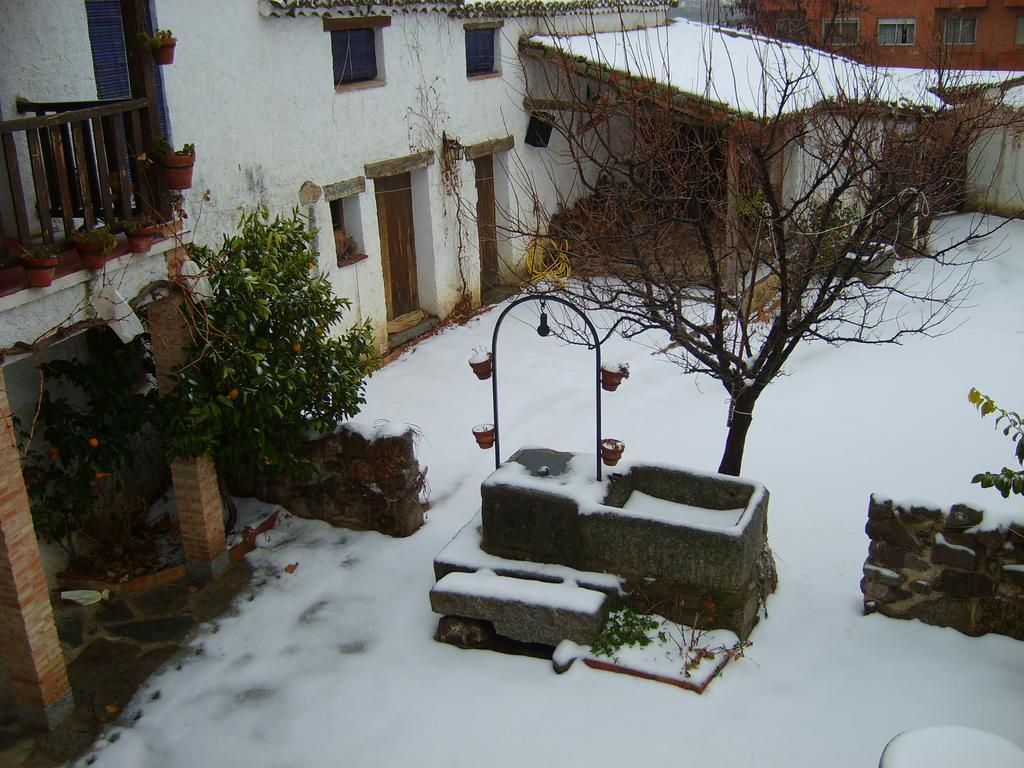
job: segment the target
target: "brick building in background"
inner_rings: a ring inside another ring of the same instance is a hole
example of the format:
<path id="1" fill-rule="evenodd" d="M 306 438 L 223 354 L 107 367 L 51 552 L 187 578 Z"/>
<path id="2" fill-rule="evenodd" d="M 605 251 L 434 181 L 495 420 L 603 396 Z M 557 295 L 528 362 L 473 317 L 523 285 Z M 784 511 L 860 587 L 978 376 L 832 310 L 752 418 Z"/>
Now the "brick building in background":
<path id="1" fill-rule="evenodd" d="M 895 66 L 1019 70 L 1024 69 L 1024 0 L 749 0 L 743 4 L 749 24 L 763 34 L 812 45 L 872 63 Z"/>

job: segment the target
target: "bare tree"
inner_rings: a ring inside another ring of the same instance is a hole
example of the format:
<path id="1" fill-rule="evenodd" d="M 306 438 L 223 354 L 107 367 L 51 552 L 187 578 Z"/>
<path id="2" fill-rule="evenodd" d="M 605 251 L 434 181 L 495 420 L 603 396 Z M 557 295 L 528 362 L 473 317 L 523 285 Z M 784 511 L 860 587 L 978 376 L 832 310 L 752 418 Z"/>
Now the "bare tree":
<path id="1" fill-rule="evenodd" d="M 573 197 L 563 196 L 542 232 L 524 223 L 525 233 L 568 241 L 573 278 L 559 289 L 588 308 L 613 310 L 618 331 L 629 337 L 657 328 L 670 336 L 666 352 L 685 370 L 719 380 L 729 395 L 728 432 L 719 472 L 738 475 L 757 399 L 781 373 L 801 341 L 896 343 L 911 335 L 933 335 L 964 300 L 971 286 L 970 267 L 980 256 L 963 245 L 994 232 L 1001 222 L 977 217 L 968 229 L 929 239 L 932 217 L 962 205 L 970 148 L 987 131 L 1022 124 L 1017 113 L 1002 106 L 1000 89 L 953 88 L 947 72 L 945 101 L 927 89 L 937 81 L 921 75 L 910 85 L 875 69 L 762 39 L 737 38 L 734 33 L 702 31 L 704 73 L 672 72 L 673 31 L 662 28 L 524 45 L 529 103 L 553 127 L 552 151 L 572 168 Z M 712 61 L 711 47 L 727 45 Z M 696 83 L 687 93 L 678 83 Z"/>

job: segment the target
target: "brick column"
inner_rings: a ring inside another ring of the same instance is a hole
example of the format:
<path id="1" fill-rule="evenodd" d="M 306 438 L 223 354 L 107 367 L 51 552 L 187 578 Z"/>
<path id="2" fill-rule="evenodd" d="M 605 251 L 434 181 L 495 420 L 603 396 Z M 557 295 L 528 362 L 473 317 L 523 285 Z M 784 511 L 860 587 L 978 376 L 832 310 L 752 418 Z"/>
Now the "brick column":
<path id="1" fill-rule="evenodd" d="M 0 366 L 0 649 L 19 717 L 34 727 L 53 729 L 72 712 L 74 705 L 61 646 L 57 632 L 19 460 L 3 371 Z"/>
<path id="2" fill-rule="evenodd" d="M 188 574 L 196 581 L 208 581 L 221 575 L 229 566 L 229 556 L 226 550 L 222 506 L 214 461 L 207 455 L 194 459 L 176 459 L 171 463 L 172 478 Z M 160 393 L 166 393 L 174 387 L 173 370 L 185 362 L 185 352 L 191 343 L 180 295 L 174 294 L 146 305 L 146 316 L 152 339 L 152 347 Z"/>

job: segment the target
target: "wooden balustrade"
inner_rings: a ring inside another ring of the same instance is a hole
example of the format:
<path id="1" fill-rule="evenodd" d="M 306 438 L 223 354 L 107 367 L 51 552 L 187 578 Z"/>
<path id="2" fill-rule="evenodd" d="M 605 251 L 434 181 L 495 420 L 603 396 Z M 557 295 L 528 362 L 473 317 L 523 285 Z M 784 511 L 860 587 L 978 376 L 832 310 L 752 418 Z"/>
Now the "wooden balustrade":
<path id="1" fill-rule="evenodd" d="M 0 256 L 40 243 L 62 244 L 81 226 L 90 231 L 101 220 L 117 232 L 120 220 L 132 215 L 151 214 L 165 220 L 170 214 L 167 191 L 155 166 L 139 158 L 152 146 L 152 134 L 147 130 L 149 99 L 111 101 L 46 103 L 19 101 L 19 111 L 35 115 L 0 122 L 0 142 L 11 204 L 0 208 Z"/>

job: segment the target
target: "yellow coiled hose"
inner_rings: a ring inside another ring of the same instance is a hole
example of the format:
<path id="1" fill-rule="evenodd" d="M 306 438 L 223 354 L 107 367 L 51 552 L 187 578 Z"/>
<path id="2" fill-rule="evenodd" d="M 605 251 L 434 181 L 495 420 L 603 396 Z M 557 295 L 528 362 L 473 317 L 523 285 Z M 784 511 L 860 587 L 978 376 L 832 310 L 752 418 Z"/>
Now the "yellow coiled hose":
<path id="1" fill-rule="evenodd" d="M 552 238 L 546 237 L 535 237 L 528 248 L 526 255 L 526 268 L 531 282 L 536 283 L 544 281 L 552 281 L 562 286 L 571 275 L 571 268 L 569 260 L 570 242 L 566 239 L 559 242 Z"/>

